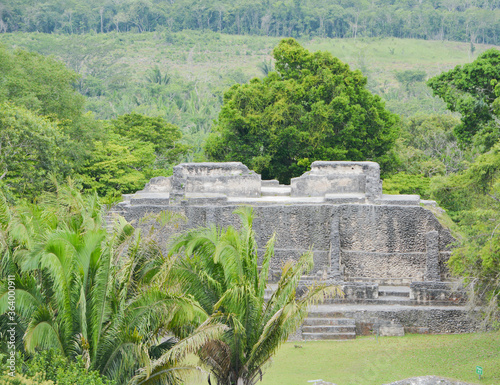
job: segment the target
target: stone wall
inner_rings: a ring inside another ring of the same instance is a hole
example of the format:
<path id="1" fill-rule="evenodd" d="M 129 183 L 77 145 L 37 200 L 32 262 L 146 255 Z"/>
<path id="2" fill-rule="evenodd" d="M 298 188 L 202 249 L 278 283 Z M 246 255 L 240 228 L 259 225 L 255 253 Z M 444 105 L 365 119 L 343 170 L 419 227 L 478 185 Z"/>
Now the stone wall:
<path id="1" fill-rule="evenodd" d="M 278 273 L 286 260 L 296 258 L 311 248 L 314 252 L 314 275 L 339 280 L 363 281 L 385 283 L 409 283 L 413 281 L 438 281 L 447 275 L 445 264 L 453 238 L 447 229 L 443 228 L 431 212 L 418 204 L 418 196 L 382 196 L 378 164 L 371 162 L 314 162 L 310 172 L 292 180 L 291 188 L 274 183 L 263 184 L 259 176 L 240 163 L 214 163 L 184 164 L 174 167 L 174 175 L 169 178 L 153 178 L 143 191 L 136 193 L 115 209 L 129 220 L 138 220 L 148 213 L 169 210 L 184 213 L 188 222 L 175 231 L 216 223 L 220 226 L 239 226 L 239 218 L 232 213 L 241 205 L 253 206 L 255 216 L 254 225 L 259 247 L 263 247 L 275 231 L 278 237 L 271 269 Z M 260 193 L 266 189 L 282 196 L 265 196 Z M 171 234 L 162 234 L 165 240 Z"/>
<path id="2" fill-rule="evenodd" d="M 277 235 L 275 257 L 272 261 L 271 269 L 280 270 L 285 261 L 291 258 L 295 259 L 310 248 L 314 251 L 314 274 L 321 273 L 340 275 L 349 280 L 370 280 L 376 282 L 383 278 L 385 282 L 392 280 L 423 281 L 426 275 L 427 267 L 426 234 L 432 231 L 437 232 L 443 246 L 452 240 L 449 232 L 440 225 L 431 212 L 421 207 L 358 205 L 304 205 L 276 205 L 254 206 L 254 229 L 257 234 L 258 245 L 263 247 L 275 231 Z M 187 223 L 177 231 L 215 223 L 222 226 L 239 226 L 238 217 L 232 213 L 240 206 L 236 205 L 206 206 L 202 205 L 189 205 L 169 206 L 155 205 L 149 199 L 146 205 L 129 205 L 123 213 L 127 220 L 138 220 L 149 212 L 157 212 L 167 209 L 183 213 L 187 218 Z M 338 243 L 332 242 L 332 226 L 336 223 L 338 227 L 337 234 Z M 443 276 L 447 273 L 444 265 L 439 265 L 439 274 Z"/>
<path id="3" fill-rule="evenodd" d="M 215 193 L 245 197 L 255 197 L 260 196 L 261 186 L 261 176 L 249 170 L 246 166 L 238 162 L 229 162 L 227 163 L 185 163 L 174 167 L 171 188 L 173 194 L 184 197 L 189 193 L 209 194 Z"/>
<path id="4" fill-rule="evenodd" d="M 374 199 L 382 195 L 382 187 L 380 179 L 380 169 L 378 164 L 373 162 L 333 162 L 317 161 L 312 163 L 310 171 L 297 178 L 292 178 L 291 183 L 291 196 L 323 196 L 327 194 L 363 194 L 369 199 Z"/>
<path id="5" fill-rule="evenodd" d="M 412 282 L 410 286 L 410 299 L 415 301 L 420 304 L 437 303 L 441 302 L 444 303 L 449 303 L 462 304 L 466 302 L 467 298 L 467 294 L 464 288 L 460 285 L 456 283 L 442 282 L 435 281 L 431 282 Z"/>
<path id="6" fill-rule="evenodd" d="M 380 309 L 362 312 L 355 310 L 346 310 L 341 314 L 345 317 L 355 319 L 356 323 L 356 335 L 369 335 L 376 334 L 378 328 L 383 325 L 389 323 L 396 323 L 403 325 L 406 333 L 426 334 L 445 333 L 469 333 L 479 330 L 479 314 L 476 312 L 468 312 L 461 307 L 445 306 L 428 309 L 422 308 L 417 306 L 413 307 L 398 308 L 398 306 L 387 306 L 383 309 L 380 305 Z"/>

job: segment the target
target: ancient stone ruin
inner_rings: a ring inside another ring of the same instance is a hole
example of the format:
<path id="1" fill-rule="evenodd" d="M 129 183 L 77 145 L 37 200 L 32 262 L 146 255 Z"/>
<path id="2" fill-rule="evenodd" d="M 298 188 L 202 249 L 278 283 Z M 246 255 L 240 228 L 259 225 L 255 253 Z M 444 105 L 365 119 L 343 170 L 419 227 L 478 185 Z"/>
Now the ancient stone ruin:
<path id="1" fill-rule="evenodd" d="M 138 220 L 147 214 L 168 210 L 183 213 L 188 222 L 177 231 L 215 223 L 220 226 L 239 225 L 237 216 L 232 213 L 239 205 L 251 205 L 255 214 L 254 228 L 259 245 L 263 246 L 275 231 L 277 239 L 272 267 L 274 278 L 278 277 L 284 262 L 291 258 L 296 258 L 311 248 L 314 252 L 314 270 L 312 276 L 302 277 L 305 284 L 317 279 L 341 284 L 346 296 L 342 299 L 332 299 L 321 308 L 313 309 L 311 319 L 321 319 L 306 322 L 302 329 L 302 338 L 335 338 L 344 332 L 346 338 L 375 332 L 400 335 L 404 330 L 414 332 L 457 332 L 470 331 L 475 327 L 462 305 L 464 294 L 455 284 L 450 283 L 445 263 L 449 258 L 454 240 L 448 229 L 444 228 L 430 209 L 432 202 L 422 201 L 418 195 L 383 195 L 379 164 L 372 162 L 329 162 L 317 161 L 312 164 L 310 171 L 292 180 L 290 185 L 280 185 L 276 180 L 262 181 L 260 176 L 241 163 L 186 163 L 174 167 L 173 176 L 153 178 L 143 190 L 129 196 L 113 210 L 129 220 Z M 337 324 L 338 315 L 348 315 L 352 322 Z M 345 330 L 330 337 L 328 331 Z"/>

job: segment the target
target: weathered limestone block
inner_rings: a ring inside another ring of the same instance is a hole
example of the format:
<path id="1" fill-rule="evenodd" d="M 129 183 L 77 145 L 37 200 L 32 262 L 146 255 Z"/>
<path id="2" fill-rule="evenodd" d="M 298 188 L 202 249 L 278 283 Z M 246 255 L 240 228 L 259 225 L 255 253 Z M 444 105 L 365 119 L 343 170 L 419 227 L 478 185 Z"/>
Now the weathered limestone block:
<path id="1" fill-rule="evenodd" d="M 364 194 L 368 200 L 372 200 L 382 195 L 382 190 L 380 178 L 380 169 L 378 164 L 373 162 L 343 162 L 317 161 L 312 163 L 310 171 L 297 178 L 292 178 L 291 183 L 291 196 L 324 196 L 327 194 Z"/>
<path id="2" fill-rule="evenodd" d="M 143 192 L 152 193 L 166 192 L 170 192 L 172 189 L 172 177 L 166 177 L 160 176 L 158 177 L 152 178 L 149 183 L 146 184 L 144 190 L 143 188 Z"/>
<path id="3" fill-rule="evenodd" d="M 443 282 L 431 281 L 421 282 L 415 281 L 410 284 L 410 299 L 416 301 L 420 304 L 424 304 L 432 302 L 437 302 L 458 304 L 462 304 L 466 302 L 467 294 L 462 286 L 448 282 Z"/>
<path id="4" fill-rule="evenodd" d="M 353 193 L 351 194 L 325 194 L 324 198 L 326 203 L 337 204 L 362 204 L 366 203 L 366 198 L 365 194 Z"/>
<path id="5" fill-rule="evenodd" d="M 404 328 L 402 324 L 398 323 L 391 322 L 391 323 L 382 324 L 379 328 L 379 332 L 380 336 L 404 336 L 405 334 Z"/>
<path id="6" fill-rule="evenodd" d="M 348 300 L 365 299 L 377 299 L 379 291 L 379 285 L 375 283 L 357 283 L 353 282 L 351 283 L 346 283 L 341 286 L 342 290 L 344 293 L 344 299 Z"/>
<path id="7" fill-rule="evenodd" d="M 437 281 L 440 279 L 439 258 L 439 233 L 436 231 L 431 231 L 426 234 L 426 254 L 427 258 L 426 269 L 426 275 L 425 277 L 427 281 Z"/>
<path id="8" fill-rule="evenodd" d="M 254 197 L 260 196 L 261 192 L 261 176 L 249 170 L 248 167 L 239 162 L 215 163 L 210 163 L 186 163 L 173 167 L 172 188 L 173 193 L 177 196 L 184 196 L 188 193 L 223 194 L 227 196 Z"/>
<path id="9" fill-rule="evenodd" d="M 160 206 L 164 206 L 170 204 L 170 193 L 166 192 L 160 192 L 162 193 L 155 192 L 150 193 L 146 193 L 138 194 L 130 198 L 130 203 L 134 205 L 141 205 Z"/>
<path id="10" fill-rule="evenodd" d="M 420 195 L 390 195 L 382 194 L 382 197 L 378 197 L 373 201 L 377 204 L 384 205 L 397 205 L 414 206 L 420 204 Z"/>

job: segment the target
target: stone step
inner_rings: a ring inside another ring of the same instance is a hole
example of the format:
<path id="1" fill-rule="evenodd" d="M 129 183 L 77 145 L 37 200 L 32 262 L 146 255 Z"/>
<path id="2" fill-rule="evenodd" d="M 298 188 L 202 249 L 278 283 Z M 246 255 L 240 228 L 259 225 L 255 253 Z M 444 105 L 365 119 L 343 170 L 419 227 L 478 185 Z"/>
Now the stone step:
<path id="1" fill-rule="evenodd" d="M 403 304 L 407 304 L 410 300 L 409 295 L 408 296 L 391 295 L 387 295 L 374 299 L 368 300 L 371 301 L 383 303 Z"/>
<path id="2" fill-rule="evenodd" d="M 379 297 L 405 297 L 409 298 L 410 296 L 410 287 L 406 286 L 379 286 Z"/>
<path id="3" fill-rule="evenodd" d="M 333 333 L 304 333 L 303 331 L 302 336 L 304 340 L 316 340 L 314 341 L 323 340 L 350 340 L 355 339 L 356 335 L 356 333 L 355 332 Z"/>
<path id="4" fill-rule="evenodd" d="M 347 318 L 343 316 L 343 312 L 341 311 L 332 311 L 325 309 L 326 310 L 319 309 L 321 310 L 317 310 L 309 311 L 307 320 L 308 319 L 319 319 L 317 318 L 323 319 L 327 318 L 332 319 L 343 319 Z M 319 305 L 315 308 L 322 307 L 322 305 Z"/>
<path id="5" fill-rule="evenodd" d="M 387 278 L 367 277 L 363 277 L 345 276 L 346 281 L 364 283 L 376 283 L 380 285 L 389 286 L 408 286 L 414 281 L 419 280 L 415 277 L 407 277 Z"/>
<path id="6" fill-rule="evenodd" d="M 383 296 L 376 299 L 353 299 L 331 298 L 326 299 L 321 303 L 324 305 L 344 305 L 348 306 L 357 305 L 374 305 L 395 306 L 395 305 L 416 307 L 435 306 L 444 306 L 444 307 L 461 305 L 461 302 L 439 300 L 425 301 L 419 301 L 413 300 L 407 297 L 393 296 Z"/>
<path id="7" fill-rule="evenodd" d="M 276 186 L 270 187 L 266 187 L 262 186 L 261 189 L 261 196 L 290 196 L 291 194 L 291 187 L 286 186 L 282 187 L 280 186 L 274 187 Z"/>
<path id="8" fill-rule="evenodd" d="M 346 325 L 342 326 L 336 325 L 313 325 L 311 326 L 303 326 L 302 331 L 304 333 L 323 333 L 336 334 L 355 332 L 355 325 Z"/>
<path id="9" fill-rule="evenodd" d="M 380 291 L 380 289 L 378 293 L 379 297 L 396 297 L 409 298 L 411 293 L 407 292 L 408 293 L 402 292 L 384 291 Z"/>
<path id="10" fill-rule="evenodd" d="M 277 180 L 262 180 L 261 183 L 261 188 L 264 187 L 278 187 L 279 185 L 279 181 Z"/>
<path id="11" fill-rule="evenodd" d="M 391 296 L 383 296 L 376 299 L 369 299 L 363 298 L 355 299 L 335 298 L 328 298 L 323 301 L 323 304 L 335 304 L 339 303 L 352 304 L 366 304 L 395 305 L 418 305 L 417 301 L 412 301 L 409 297 Z"/>
<path id="12" fill-rule="evenodd" d="M 306 326 L 326 325 L 339 326 L 346 326 L 355 327 L 355 321 L 354 319 L 344 318 L 315 318 L 310 317 L 306 318 L 303 325 Z"/>

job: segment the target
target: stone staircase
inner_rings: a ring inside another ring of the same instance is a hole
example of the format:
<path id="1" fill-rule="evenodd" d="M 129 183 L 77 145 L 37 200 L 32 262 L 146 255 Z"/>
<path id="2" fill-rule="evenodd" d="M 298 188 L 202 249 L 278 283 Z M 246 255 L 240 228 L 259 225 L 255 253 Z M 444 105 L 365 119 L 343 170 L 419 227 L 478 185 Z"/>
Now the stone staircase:
<path id="1" fill-rule="evenodd" d="M 459 299 L 445 295 L 440 282 L 437 287 L 425 293 L 407 285 L 378 285 L 370 286 L 374 291 L 367 295 L 361 291 L 350 291 L 346 298 L 328 298 L 322 303 L 311 308 L 307 317 L 301 328 L 299 338 L 306 340 L 348 340 L 353 339 L 358 335 L 370 335 L 375 333 L 388 336 L 402 335 L 406 333 L 460 333 L 473 331 L 476 327 L 475 321 L 469 317 L 471 313 L 464 303 L 464 298 Z M 304 276 L 301 281 L 301 285 L 310 285 L 314 280 L 318 281 L 318 277 L 310 276 Z M 269 284 L 266 290 L 266 298 L 269 299 L 276 288 L 276 284 Z"/>
<path id="2" fill-rule="evenodd" d="M 123 211 L 122 211 L 115 209 L 112 211 L 108 211 L 104 217 L 104 226 L 106 230 L 108 233 L 112 233 L 114 229 L 114 226 L 117 216 L 122 215 L 123 215 Z"/>
<path id="3" fill-rule="evenodd" d="M 302 339 L 307 340 L 345 340 L 354 339 L 356 335 L 356 327 L 354 319 L 343 318 L 339 318 L 337 313 L 326 313 L 321 311 L 309 312 L 309 313 L 302 327 Z M 276 289 L 277 285 L 275 284 L 269 284 L 266 288 L 264 297 L 266 301 L 269 300 Z"/>
<path id="4" fill-rule="evenodd" d="M 336 313 L 331 314 L 318 311 L 314 312 L 310 312 L 302 327 L 302 338 L 305 340 L 348 340 L 355 339 L 356 335 L 356 327 L 354 319 L 344 318 L 338 318 Z"/>

